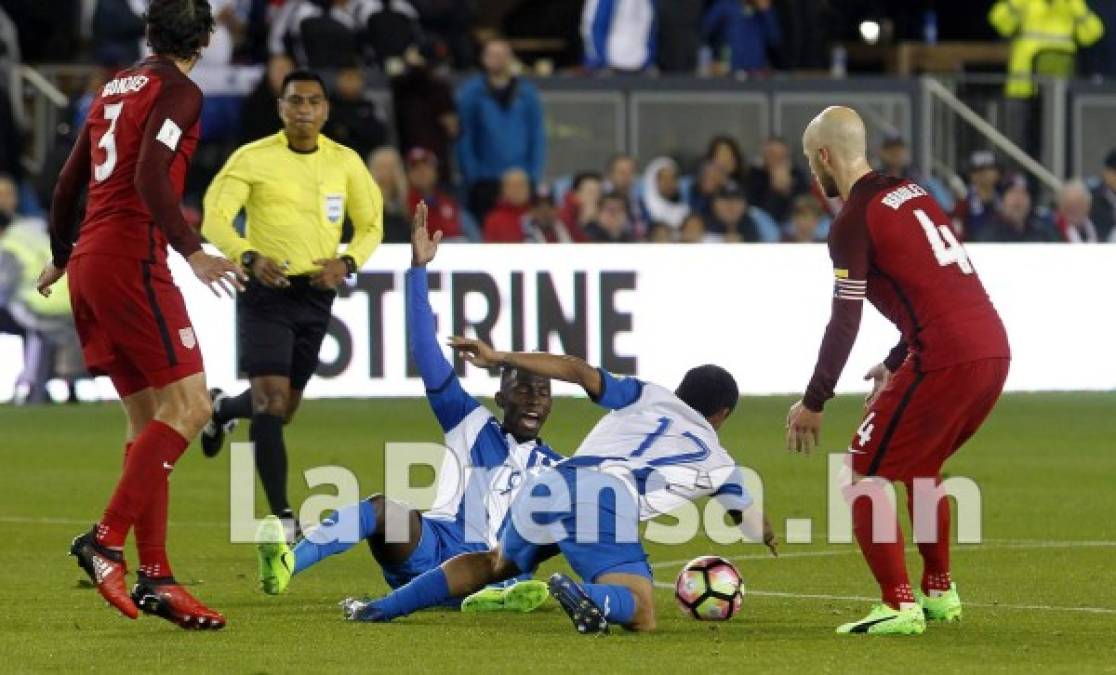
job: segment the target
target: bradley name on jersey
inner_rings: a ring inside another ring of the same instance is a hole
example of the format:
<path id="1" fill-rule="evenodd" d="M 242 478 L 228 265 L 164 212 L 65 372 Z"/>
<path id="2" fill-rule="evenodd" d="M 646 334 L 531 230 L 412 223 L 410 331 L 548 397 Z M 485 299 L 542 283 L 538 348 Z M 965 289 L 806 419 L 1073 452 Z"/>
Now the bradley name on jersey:
<path id="1" fill-rule="evenodd" d="M 101 94 L 103 98 L 111 96 L 137 92 L 147 85 L 151 78 L 144 75 L 128 75 L 130 76 L 119 77 L 108 82 L 103 88 Z"/>
<path id="2" fill-rule="evenodd" d="M 894 210 L 898 210 L 903 204 L 912 199 L 930 194 L 923 188 L 917 184 L 913 183 L 909 183 L 899 187 L 896 189 L 887 193 L 882 199 L 882 203 L 890 207 Z"/>

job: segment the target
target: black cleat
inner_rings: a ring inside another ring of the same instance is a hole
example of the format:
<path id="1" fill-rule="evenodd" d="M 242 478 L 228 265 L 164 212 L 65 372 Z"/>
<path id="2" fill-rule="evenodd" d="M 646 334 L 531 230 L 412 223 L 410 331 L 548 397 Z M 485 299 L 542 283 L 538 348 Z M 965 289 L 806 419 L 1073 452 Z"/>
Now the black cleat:
<path id="1" fill-rule="evenodd" d="M 608 623 L 603 612 L 586 593 L 580 585 L 567 576 L 560 573 L 554 573 L 548 581 L 548 587 L 550 594 L 558 603 L 571 619 L 577 631 L 582 634 L 602 635 L 608 634 L 609 630 Z"/>
<path id="2" fill-rule="evenodd" d="M 221 423 L 217 422 L 217 416 L 219 408 L 222 402 L 229 397 L 219 388 L 213 388 L 209 390 L 213 411 L 211 418 L 203 428 L 200 435 L 202 451 L 206 457 L 212 458 L 219 454 L 224 444 L 225 435 L 232 432 L 237 427 L 237 420 L 233 418 Z"/>

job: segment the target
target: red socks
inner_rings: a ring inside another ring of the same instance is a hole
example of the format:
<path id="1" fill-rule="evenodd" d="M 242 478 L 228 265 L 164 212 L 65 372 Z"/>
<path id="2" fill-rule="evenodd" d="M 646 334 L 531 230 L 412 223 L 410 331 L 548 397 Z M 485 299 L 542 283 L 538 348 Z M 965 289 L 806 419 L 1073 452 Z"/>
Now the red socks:
<path id="1" fill-rule="evenodd" d="M 943 496 L 936 503 L 936 540 L 932 542 L 918 542 L 918 546 L 924 565 L 921 588 L 925 594 L 930 595 L 932 591 L 948 591 L 951 586 L 949 545 L 950 547 L 951 512 L 949 499 Z M 915 523 L 913 500 L 913 482 L 906 482 L 908 510 L 912 523 Z M 936 484 L 942 483 L 939 475 L 936 479 Z"/>
<path id="2" fill-rule="evenodd" d="M 915 600 L 905 566 L 903 537 L 894 511 L 882 490 L 882 486 L 875 501 L 867 496 L 856 497 L 851 508 L 854 533 L 864 556 L 880 587 L 883 601 L 893 608 L 899 609 L 900 603 L 913 603 Z M 893 538 L 891 542 L 873 542 L 873 508 L 886 509 L 879 514 L 881 524 L 879 539 Z"/>
<path id="3" fill-rule="evenodd" d="M 154 419 L 145 426 L 138 437 L 127 447 L 124 470 L 97 529 L 97 540 L 102 545 L 115 548 L 123 547 L 129 528 L 135 526 L 142 573 L 149 576 L 170 576 L 170 568 L 166 559 L 165 544 L 168 492 L 167 479 L 170 471 L 188 446 L 188 441 L 171 427 Z"/>

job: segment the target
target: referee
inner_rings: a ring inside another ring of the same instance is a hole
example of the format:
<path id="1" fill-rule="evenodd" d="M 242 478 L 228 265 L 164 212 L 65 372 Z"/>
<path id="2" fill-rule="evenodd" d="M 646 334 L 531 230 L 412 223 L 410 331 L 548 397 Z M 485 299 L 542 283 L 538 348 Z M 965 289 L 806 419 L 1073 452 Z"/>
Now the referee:
<path id="1" fill-rule="evenodd" d="M 284 78 L 277 107 L 284 129 L 273 135 L 243 146 L 233 153 L 206 192 L 202 234 L 231 260 L 239 261 L 250 279 L 237 304 L 240 368 L 249 378 L 250 388 L 234 398 L 212 389 L 214 415 L 202 433 L 203 452 L 211 458 L 221 450 L 224 437 L 239 418 L 251 418 L 249 439 L 254 443 L 256 465 L 272 513 L 283 519 L 291 537 L 299 530 L 287 497 L 287 459 L 282 427 L 291 421 L 318 362 L 319 349 L 329 324 L 336 286 L 359 269 L 382 240 L 382 196 L 360 157 L 353 151 L 320 134 L 330 112 L 324 84 L 316 73 L 295 70 Z M 337 256 L 345 214 L 353 223 L 354 237 L 341 256 Z M 243 207 L 247 214 L 246 237 L 239 236 L 232 223 Z"/>

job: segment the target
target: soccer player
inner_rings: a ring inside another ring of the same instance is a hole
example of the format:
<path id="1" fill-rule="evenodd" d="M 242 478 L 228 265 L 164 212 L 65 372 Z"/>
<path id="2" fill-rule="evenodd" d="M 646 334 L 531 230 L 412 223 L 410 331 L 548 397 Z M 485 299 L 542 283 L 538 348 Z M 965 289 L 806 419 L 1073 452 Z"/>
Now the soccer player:
<path id="1" fill-rule="evenodd" d="M 188 444 L 210 417 L 202 355 L 182 297 L 173 282 L 166 260 L 168 243 L 186 259 L 196 276 L 214 292 L 241 289 L 239 268 L 224 259 L 203 253 L 198 233 L 185 222 L 179 204 L 188 165 L 197 143 L 202 93 L 186 76 L 207 44 L 214 22 L 207 0 L 152 0 L 145 17 L 147 41 L 154 54 L 111 78 L 95 97 L 87 121 L 58 179 L 53 198 L 50 223 L 52 259 L 39 278 L 40 293 L 49 294 L 51 286 L 67 272 L 75 323 L 89 372 L 109 376 L 122 401 L 129 426 L 123 473 L 98 525 L 74 539 L 70 550 L 105 599 L 127 617 L 137 618 L 139 610 L 165 618 L 185 628 L 212 629 L 224 627 L 225 617 L 201 604 L 175 582 L 165 549 L 169 475 Z M 130 595 L 126 590 L 123 545 L 133 527 L 140 561 L 138 579 Z M 88 183 L 86 215 L 78 231 L 76 213 L 80 190 Z"/>
<path id="2" fill-rule="evenodd" d="M 378 494 L 345 509 L 326 520 L 356 522 L 360 540 L 366 540 L 389 585 L 395 588 L 460 553 L 489 549 L 498 540 L 510 502 L 529 476 L 563 459 L 538 436 L 551 411 L 550 380 L 525 370 L 505 366 L 495 401 L 504 413 L 502 422 L 465 391 L 437 342 L 434 315 L 428 300 L 426 266 L 434 257 L 443 233 L 428 236 L 426 204 L 419 202 L 412 226 L 412 266 L 407 274 L 406 295 L 409 346 L 423 380 L 431 407 L 444 433 L 448 453 L 440 475 L 435 509 L 424 513 Z M 268 594 L 282 593 L 293 577 L 328 557 L 350 549 L 357 541 L 319 540 L 319 532 L 311 531 L 291 549 L 286 543 L 280 521 L 272 516 L 261 523 L 258 550 L 261 588 Z M 507 609 L 530 612 L 548 597 L 545 585 L 540 582 L 524 581 L 506 589 L 486 589 L 466 600 L 461 609 L 481 611 Z M 410 532 L 406 542 L 385 541 L 385 521 L 409 522 Z M 466 476 L 463 469 L 471 468 L 475 472 Z"/>
<path id="3" fill-rule="evenodd" d="M 239 262 L 250 277 L 246 292 L 238 298 L 239 368 L 249 376 L 250 388 L 231 398 L 214 389 L 213 418 L 201 435 L 203 454 L 212 457 L 221 449 L 224 436 L 238 418 L 251 418 L 250 438 L 254 444 L 256 466 L 272 513 L 283 519 L 292 540 L 299 530 L 287 494 L 288 464 L 282 428 L 292 420 L 300 404 L 304 390 L 319 363 L 319 350 L 328 327 L 337 286 L 362 266 L 382 240 L 382 194 L 357 153 L 320 134 L 330 110 L 323 79 L 310 71 L 295 71 L 285 76 L 277 106 L 284 129 L 271 136 L 245 145 L 234 152 L 208 188 L 204 200 L 203 234 L 230 259 Z M 352 221 L 354 235 L 342 254 L 338 255 L 345 215 Z M 234 229 L 233 222 L 243 208 L 247 216 L 245 237 Z"/>
<path id="4" fill-rule="evenodd" d="M 905 179 L 889 177 L 871 170 L 866 158 L 866 130 L 858 113 L 846 107 L 829 107 L 804 130 L 803 147 L 817 181 L 829 198 L 841 197 L 845 204 L 829 232 L 828 243 L 836 279 L 831 318 L 824 335 L 814 374 L 801 401 L 792 405 L 787 418 L 787 448 L 807 452 L 818 443 L 825 401 L 831 397 L 857 335 L 865 297 L 899 329 L 902 339 L 883 362 L 873 367 L 864 378 L 874 381 L 863 421 L 847 449 L 854 482 L 848 490 L 855 536 L 881 589 L 882 601 L 864 619 L 839 626 L 837 633 L 918 634 L 925 630 L 925 619 L 952 621 L 961 616 L 961 603 L 949 569 L 950 510 L 947 499 L 936 499 L 936 540 L 917 542 L 924 565 L 920 594 L 912 592 L 904 563 L 904 546 L 894 510 L 884 494 L 889 481 L 905 483 L 912 520 L 918 503 L 913 488 L 916 478 L 940 483 L 942 464 L 977 431 L 999 397 L 1009 369 L 1010 352 L 1005 330 L 965 251 L 951 232 L 948 218 L 924 188 Z M 873 537 L 873 509 L 888 509 L 874 515 L 893 531 Z"/>
<path id="5" fill-rule="evenodd" d="M 736 381 L 726 370 L 711 364 L 690 369 L 675 392 L 632 378 L 618 378 L 575 357 L 536 353 L 499 353 L 482 342 L 457 337 L 450 342 L 471 363 L 479 367 L 512 367 L 580 385 L 596 403 L 612 411 L 600 420 L 572 457 L 535 477 L 512 501 L 510 517 L 497 548 L 457 556 L 383 598 L 367 602 L 351 598 L 342 602 L 348 620 L 384 622 L 535 569 L 542 561 L 561 553 L 585 583 L 579 584 L 561 573 L 551 576 L 549 590 L 581 633 L 605 633 L 612 622 L 640 632 L 655 629 L 652 573 L 638 535 L 638 523 L 676 509 L 682 503 L 708 494 L 718 499 L 748 538 L 762 539 L 775 554 L 776 538 L 743 484 L 743 475 L 720 443 L 717 432 L 739 402 Z M 564 492 L 568 500 L 554 498 Z"/>

